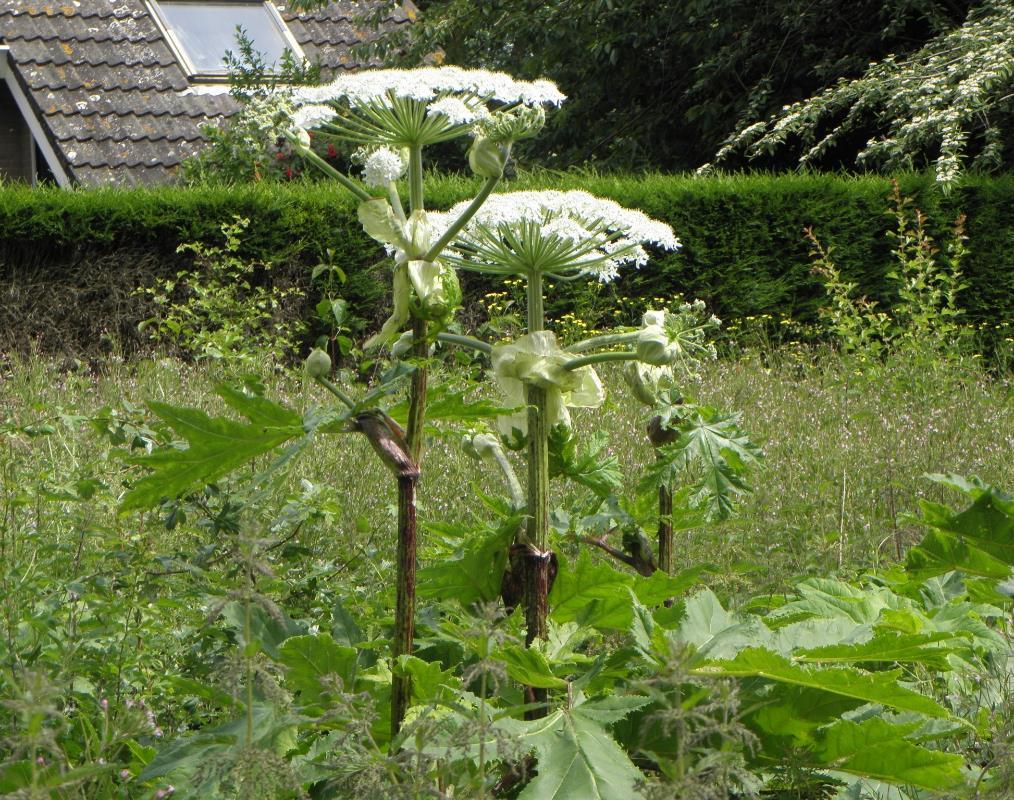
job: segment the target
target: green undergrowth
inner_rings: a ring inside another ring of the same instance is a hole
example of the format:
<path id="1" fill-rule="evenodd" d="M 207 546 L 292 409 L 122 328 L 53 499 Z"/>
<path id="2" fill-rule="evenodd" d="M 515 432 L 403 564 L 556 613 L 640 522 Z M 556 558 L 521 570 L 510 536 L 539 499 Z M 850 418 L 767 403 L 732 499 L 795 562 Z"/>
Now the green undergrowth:
<path id="1" fill-rule="evenodd" d="M 0 721 L 0 794 L 57 798 L 176 797 L 295 797 L 308 786 L 319 797 L 431 797 L 440 785 L 464 796 L 487 796 L 503 780 L 502 797 L 746 797 L 803 798 L 911 798 L 944 794 L 1004 798 L 1010 752 L 1009 523 L 994 529 L 1011 500 L 982 486 L 1011 487 L 1014 422 L 1009 381 L 989 375 L 975 358 L 927 362 L 910 353 L 872 366 L 800 347 L 743 353 L 708 364 L 685 390 L 703 404 L 736 409 L 766 458 L 732 519 L 678 530 L 672 582 L 619 569 L 571 539 L 568 518 L 581 491 L 554 481 L 553 505 L 560 570 L 550 599 L 552 634 L 545 649 L 525 650 L 519 612 L 506 619 L 493 605 L 503 565 L 494 545 L 513 532 L 491 478 L 459 450 L 459 434 L 431 434 L 419 496 L 422 536 L 417 651 L 394 666 L 412 675 L 416 693 L 400 748 L 389 749 L 386 651 L 393 599 L 395 493 L 362 435 L 318 440 L 280 490 L 261 498 L 255 517 L 239 510 L 236 491 L 271 465 L 260 455 L 208 488 L 141 514 L 117 513 L 140 476 L 129 460 L 176 438 L 145 403 L 205 408 L 213 416 L 232 414 L 213 387 L 244 380 L 215 366 L 110 358 L 96 371 L 63 371 L 46 357 L 7 359 L 0 391 Z M 606 432 L 619 469 L 632 480 L 649 465 L 650 447 L 617 372 L 601 370 L 611 398 L 602 410 L 575 413 L 577 430 Z M 307 407 L 305 377 L 270 364 L 260 366 L 264 394 L 301 413 Z M 541 724 L 521 720 L 519 682 L 544 686 L 559 703 Z M 533 777 L 503 765 L 523 766 L 529 752 L 543 765 Z M 469 368 L 446 365 L 440 382 L 460 382 Z M 978 475 L 982 483 L 926 478 L 926 473 Z M 583 765 L 563 776 L 551 765 Z"/>

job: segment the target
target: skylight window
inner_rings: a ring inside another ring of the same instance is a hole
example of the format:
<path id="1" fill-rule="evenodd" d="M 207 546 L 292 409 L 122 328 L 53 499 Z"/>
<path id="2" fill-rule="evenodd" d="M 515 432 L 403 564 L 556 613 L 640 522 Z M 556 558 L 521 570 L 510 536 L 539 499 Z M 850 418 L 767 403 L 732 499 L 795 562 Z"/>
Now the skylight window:
<path id="1" fill-rule="evenodd" d="M 217 2 L 202 2 L 198 0 L 153 0 L 152 6 L 170 41 L 190 75 L 194 77 L 224 78 L 228 70 L 225 60 L 225 51 L 239 52 L 235 33 L 238 25 L 252 42 L 254 50 L 262 55 L 267 64 L 279 64 L 284 50 L 289 49 L 298 60 L 302 53 L 273 4 L 266 2 L 250 2 L 221 0 Z"/>

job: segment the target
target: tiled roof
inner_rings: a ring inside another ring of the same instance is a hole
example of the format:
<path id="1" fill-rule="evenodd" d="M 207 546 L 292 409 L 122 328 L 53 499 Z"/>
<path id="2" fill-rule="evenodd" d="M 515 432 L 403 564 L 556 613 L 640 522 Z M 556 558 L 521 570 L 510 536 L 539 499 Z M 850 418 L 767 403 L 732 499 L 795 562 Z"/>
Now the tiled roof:
<path id="1" fill-rule="evenodd" d="M 143 0 L 67 0 L 62 4 L 37 2 L 33 0 L 0 0 L 0 43 L 9 48 L 12 74 L 29 100 L 65 172 L 82 185 L 126 185 L 160 183 L 170 179 L 179 162 L 199 150 L 207 140 L 200 127 L 236 113 L 237 105 L 228 94 L 197 93 Z M 315 12 L 294 14 L 281 2 L 276 6 L 309 60 L 319 60 L 325 76 L 361 65 L 351 59 L 348 48 L 369 35 L 356 27 L 354 19 L 363 2 L 334 2 Z M 408 24 L 411 2 L 389 14 L 385 25 Z"/>

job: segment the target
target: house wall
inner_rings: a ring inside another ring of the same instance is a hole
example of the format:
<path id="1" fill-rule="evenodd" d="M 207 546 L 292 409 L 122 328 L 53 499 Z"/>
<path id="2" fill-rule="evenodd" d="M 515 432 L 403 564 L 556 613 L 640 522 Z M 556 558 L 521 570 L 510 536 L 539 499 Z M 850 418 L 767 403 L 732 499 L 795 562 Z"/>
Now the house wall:
<path id="1" fill-rule="evenodd" d="M 34 160 L 34 144 L 29 130 L 6 83 L 0 79 L 0 179 L 20 181 L 32 183 L 35 177 Z"/>

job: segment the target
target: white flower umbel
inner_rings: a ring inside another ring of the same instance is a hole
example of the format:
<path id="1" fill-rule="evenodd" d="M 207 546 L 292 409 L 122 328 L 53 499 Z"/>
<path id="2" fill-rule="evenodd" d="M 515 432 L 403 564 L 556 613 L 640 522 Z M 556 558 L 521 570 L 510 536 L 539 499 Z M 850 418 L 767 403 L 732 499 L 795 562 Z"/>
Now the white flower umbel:
<path id="1" fill-rule="evenodd" d="M 475 101 L 470 105 L 459 97 L 445 96 L 427 105 L 427 115 L 442 115 L 453 125 L 469 124 L 481 119 L 489 118 L 489 112 L 485 106 Z"/>
<path id="2" fill-rule="evenodd" d="M 526 81 L 513 78 L 505 73 L 451 66 L 411 69 L 389 69 L 367 70 L 341 75 L 331 83 L 323 86 L 298 89 L 294 94 L 296 104 L 344 101 L 353 106 L 374 103 L 388 104 L 395 97 L 429 102 L 447 94 L 470 95 L 504 104 L 547 105 L 559 106 L 567 97 L 549 80 Z"/>
<path id="3" fill-rule="evenodd" d="M 305 105 L 297 109 L 292 115 L 293 126 L 298 129 L 310 130 L 330 121 L 335 117 L 337 112 L 330 106 L 318 104 L 312 105 Z"/>
<path id="4" fill-rule="evenodd" d="M 381 147 L 366 156 L 364 162 L 364 182 L 370 187 L 386 187 L 390 182 L 395 181 L 403 176 L 407 168 L 407 162 L 400 152 L 387 147 Z"/>
<path id="5" fill-rule="evenodd" d="M 515 79 L 504 73 L 467 69 L 452 66 L 411 69 L 388 69 L 368 70 L 342 75 L 328 85 L 296 89 L 292 96 L 297 106 L 332 106 L 336 112 L 332 118 L 323 120 L 323 132 L 344 140 L 372 146 L 419 147 L 479 132 L 475 127 L 491 120 L 493 112 L 522 109 L 540 116 L 544 106 L 558 106 L 566 97 L 548 80 L 527 81 Z M 529 115 L 514 114 L 500 120 L 498 129 L 510 124 L 508 134 L 516 128 L 519 136 L 539 126 Z"/>
<path id="6" fill-rule="evenodd" d="M 621 266 L 633 264 L 636 268 L 646 263 L 648 257 L 643 245 L 650 245 L 667 250 L 677 249 L 680 244 L 670 226 L 637 210 L 626 208 L 612 200 L 596 197 L 584 191 L 528 191 L 492 195 L 457 237 L 452 261 L 462 268 L 505 274 L 523 274 L 540 273 L 561 276 L 578 273 L 594 276 L 605 283 L 617 277 Z M 468 205 L 462 202 L 443 214 L 431 214 L 430 220 L 436 232 L 446 229 Z"/>
<path id="7" fill-rule="evenodd" d="M 716 316 L 706 316 L 706 306 L 700 299 L 692 302 L 685 302 L 673 309 L 647 311 L 643 316 L 641 328 L 638 332 L 636 347 L 639 360 L 646 364 L 664 367 L 678 367 L 685 375 L 694 373 L 703 361 L 716 359 L 716 347 L 709 337 L 721 324 Z"/>

